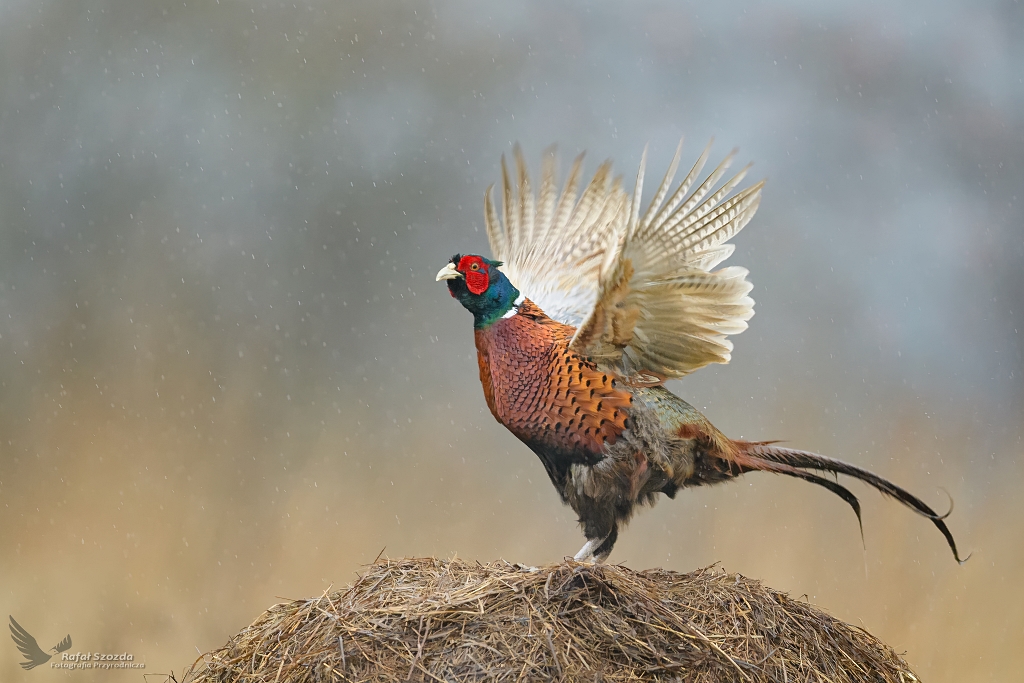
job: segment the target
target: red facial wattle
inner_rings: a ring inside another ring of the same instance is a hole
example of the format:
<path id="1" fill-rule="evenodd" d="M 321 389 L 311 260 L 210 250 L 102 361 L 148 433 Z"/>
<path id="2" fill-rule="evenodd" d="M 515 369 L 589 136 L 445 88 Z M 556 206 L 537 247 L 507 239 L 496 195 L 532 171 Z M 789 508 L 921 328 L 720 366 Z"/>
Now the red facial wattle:
<path id="1" fill-rule="evenodd" d="M 479 256 L 463 256 L 457 266 L 457 270 L 464 275 L 467 288 L 473 295 L 479 295 L 485 292 L 489 286 L 489 278 L 488 265 Z"/>

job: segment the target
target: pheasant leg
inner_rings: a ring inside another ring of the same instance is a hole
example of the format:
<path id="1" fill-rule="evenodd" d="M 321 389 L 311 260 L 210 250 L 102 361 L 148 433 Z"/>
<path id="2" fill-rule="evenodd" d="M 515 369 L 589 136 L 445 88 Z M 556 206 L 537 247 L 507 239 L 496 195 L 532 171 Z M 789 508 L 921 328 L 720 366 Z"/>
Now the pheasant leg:
<path id="1" fill-rule="evenodd" d="M 588 540 L 574 557 L 575 561 L 580 562 L 595 563 L 595 550 L 604 542 L 606 537 L 601 538 L 589 539 Z"/>

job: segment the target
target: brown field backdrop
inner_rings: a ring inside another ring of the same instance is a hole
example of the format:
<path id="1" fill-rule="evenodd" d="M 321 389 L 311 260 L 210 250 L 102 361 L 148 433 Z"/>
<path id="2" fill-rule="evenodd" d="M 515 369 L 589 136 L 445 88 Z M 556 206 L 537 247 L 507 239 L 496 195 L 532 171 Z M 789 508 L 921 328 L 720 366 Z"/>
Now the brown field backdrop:
<path id="1" fill-rule="evenodd" d="M 931 524 L 852 482 L 864 505 L 865 549 L 851 512 L 825 490 L 767 475 L 681 495 L 639 516 L 621 538 L 611 561 L 685 571 L 714 563 L 807 599 L 891 643 L 927 681 L 1003 681 L 1014 677 L 1024 642 L 1024 465 L 1022 459 L 1024 288 L 1024 19 L 1018 3 L 779 3 L 774 8 L 680 3 L 194 3 L 10 0 L 0 3 L 0 604 L 47 648 L 70 632 L 76 652 L 129 652 L 152 673 L 177 671 L 248 623 L 279 597 L 298 599 L 346 583 L 380 552 L 550 564 L 576 551 L 583 539 L 533 456 L 487 414 L 477 379 L 470 320 L 432 277 L 452 253 L 487 250 L 481 224 L 482 192 L 499 177 L 497 158 L 518 140 L 535 165 L 544 146 L 559 141 L 564 161 L 587 148 L 590 171 L 607 156 L 628 179 L 649 141 L 652 175 L 662 172 L 681 134 L 689 162 L 714 135 L 716 160 L 735 145 L 769 181 L 760 210 L 729 262 L 751 269 L 757 312 L 728 365 L 712 367 L 671 386 L 734 438 L 776 439 L 870 467 L 943 509 L 947 490 L 957 505 L 948 523 L 970 561 L 959 568 Z M 8 682 L 141 680 L 141 672 L 25 670 L 6 634 L 0 644 L 0 678 Z"/>

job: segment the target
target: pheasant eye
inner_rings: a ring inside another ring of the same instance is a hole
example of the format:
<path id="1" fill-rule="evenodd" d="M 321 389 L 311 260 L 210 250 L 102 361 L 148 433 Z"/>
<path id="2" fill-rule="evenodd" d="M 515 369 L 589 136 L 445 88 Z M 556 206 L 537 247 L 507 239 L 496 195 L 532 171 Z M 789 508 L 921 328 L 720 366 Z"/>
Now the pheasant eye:
<path id="1" fill-rule="evenodd" d="M 475 271 L 479 270 L 479 264 L 477 263 L 472 263 L 470 267 L 471 270 Z"/>

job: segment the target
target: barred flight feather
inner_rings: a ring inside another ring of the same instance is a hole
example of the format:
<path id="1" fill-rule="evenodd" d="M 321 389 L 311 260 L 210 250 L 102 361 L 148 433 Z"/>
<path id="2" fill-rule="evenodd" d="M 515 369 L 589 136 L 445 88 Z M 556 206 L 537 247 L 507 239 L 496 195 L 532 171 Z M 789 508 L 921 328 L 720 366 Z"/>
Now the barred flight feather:
<path id="1" fill-rule="evenodd" d="M 623 190 L 620 179 L 611 180 L 611 162 L 602 163 L 581 193 L 577 195 L 583 155 L 576 158 L 561 193 L 557 191 L 555 149 L 545 150 L 537 199 L 520 147 L 514 148 L 515 176 L 502 158 L 502 205 L 500 216 L 488 192 L 485 198 L 485 219 L 491 248 L 511 282 L 551 318 L 576 329 L 570 348 L 625 376 L 645 370 L 668 378 L 681 377 L 711 362 L 727 363 L 733 346 L 726 337 L 743 331 L 754 310 L 745 268 L 710 271 L 734 252 L 728 241 L 748 223 L 758 208 L 762 183 L 734 192 L 746 175 L 749 165 L 719 185 L 737 153 L 733 151 L 691 192 L 709 157 L 710 143 L 680 183 L 671 190 L 682 152 L 682 140 L 647 209 L 640 211 L 646 156 L 645 148 L 632 195 Z"/>

